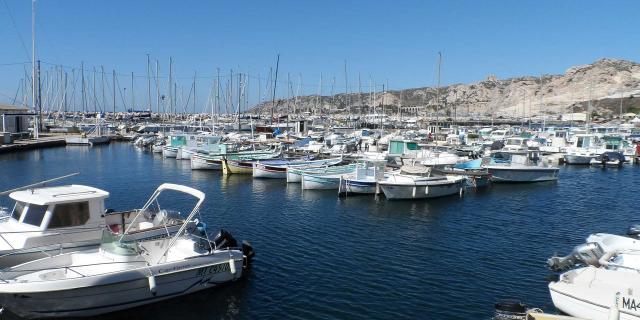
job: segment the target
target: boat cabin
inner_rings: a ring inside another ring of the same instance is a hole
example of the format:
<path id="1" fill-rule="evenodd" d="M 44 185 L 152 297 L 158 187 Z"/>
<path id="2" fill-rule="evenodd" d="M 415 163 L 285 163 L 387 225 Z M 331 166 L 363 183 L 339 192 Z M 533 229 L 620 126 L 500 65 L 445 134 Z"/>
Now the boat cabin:
<path id="1" fill-rule="evenodd" d="M 41 231 L 90 225 L 97 225 L 104 224 L 103 214 L 105 210 L 104 199 L 110 196 L 108 192 L 96 188 L 80 185 L 63 186 L 31 189 L 16 191 L 10 194 L 10 198 L 16 201 L 9 219 L 0 222 L 0 232 L 28 230 L 33 231 L 37 230 Z"/>
<path id="2" fill-rule="evenodd" d="M 592 148 L 597 146 L 597 138 L 595 135 L 583 134 L 579 134 L 575 136 L 574 147 L 579 148 Z"/>
<path id="3" fill-rule="evenodd" d="M 390 140 L 389 145 L 388 154 L 391 156 L 398 156 L 409 153 L 414 152 L 420 149 L 417 142 L 408 140 Z"/>
<path id="4" fill-rule="evenodd" d="M 513 151 L 517 151 L 526 150 L 528 146 L 527 143 L 529 139 L 520 137 L 510 137 L 505 140 L 505 143 L 503 149 L 506 150 Z"/>
<path id="5" fill-rule="evenodd" d="M 489 139 L 493 141 L 495 141 L 504 140 L 508 135 L 509 131 L 507 130 L 499 129 L 501 130 L 496 130 L 491 132 L 489 136 Z"/>

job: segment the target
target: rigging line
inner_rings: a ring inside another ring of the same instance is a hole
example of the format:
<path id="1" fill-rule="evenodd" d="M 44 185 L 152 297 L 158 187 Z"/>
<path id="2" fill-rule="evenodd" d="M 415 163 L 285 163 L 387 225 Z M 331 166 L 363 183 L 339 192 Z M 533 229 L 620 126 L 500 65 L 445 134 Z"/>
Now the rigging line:
<path id="1" fill-rule="evenodd" d="M 4 63 L 0 64 L 0 66 L 5 66 L 22 65 L 28 65 L 32 63 L 30 62 L 16 62 L 14 63 Z"/>
<path id="2" fill-rule="evenodd" d="M 242 73 L 245 77 L 257 80 L 262 80 L 266 81 L 268 85 L 273 82 L 273 78 L 261 77 L 247 73 Z M 42 64 L 53 66 L 57 66 L 79 70 L 81 70 L 81 67 L 53 63 L 41 60 Z M 216 79 L 218 75 L 202 75 L 194 77 L 197 79 L 205 79 L 209 80 Z M 317 88 L 318 84 L 307 84 L 300 81 L 299 86 L 307 88 Z M 376 89 L 382 87 L 381 83 L 373 85 L 361 85 L 361 88 L 372 88 Z M 190 80 L 194 78 L 193 76 L 172 76 L 173 79 Z M 116 73 L 116 75 L 124 77 L 130 77 L 131 73 Z M 103 75 L 110 75 L 112 73 L 99 71 L 96 70 L 96 74 Z M 159 79 L 167 79 L 169 75 L 154 75 Z M 286 87 L 289 83 L 285 80 L 278 81 L 278 83 Z M 141 75 L 136 75 L 134 72 L 134 78 L 147 78 L 147 74 Z M 349 90 L 354 90 L 358 87 L 355 85 L 348 85 Z M 89 68 L 84 68 L 85 71 L 93 73 L 93 69 Z M 220 78 L 230 78 L 230 75 L 220 75 Z M 331 88 L 331 84 L 322 85 L 323 88 Z M 27 64 L 31 62 L 26 62 L 22 64 Z"/>
<path id="3" fill-rule="evenodd" d="M 2 0 L 7 10 L 7 12 L 9 16 L 15 30 L 21 43 L 22 47 L 24 50 L 28 60 L 30 64 L 31 62 L 30 51 L 28 50 L 21 34 L 20 33 L 16 23 L 11 12 L 10 8 L 7 3 L 6 0 Z"/>

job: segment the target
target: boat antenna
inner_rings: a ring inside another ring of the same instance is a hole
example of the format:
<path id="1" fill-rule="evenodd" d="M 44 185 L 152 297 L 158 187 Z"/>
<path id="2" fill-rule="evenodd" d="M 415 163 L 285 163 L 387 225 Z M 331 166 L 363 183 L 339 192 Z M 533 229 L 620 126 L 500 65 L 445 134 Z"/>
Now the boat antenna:
<path id="1" fill-rule="evenodd" d="M 50 179 L 35 183 L 16 188 L 9 190 L 1 192 L 0 191 L 0 196 L 2 196 L 13 192 L 22 190 L 27 189 L 38 186 L 42 186 L 49 183 L 75 176 L 79 174 L 79 172 L 69 174 L 62 176 Z"/>

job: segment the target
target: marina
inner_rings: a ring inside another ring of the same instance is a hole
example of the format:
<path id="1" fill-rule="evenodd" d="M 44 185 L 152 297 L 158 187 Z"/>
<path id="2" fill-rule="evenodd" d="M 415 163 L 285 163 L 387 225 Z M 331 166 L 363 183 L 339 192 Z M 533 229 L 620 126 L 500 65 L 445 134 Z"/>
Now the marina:
<path id="1" fill-rule="evenodd" d="M 286 183 L 285 179 L 255 179 L 250 175 L 225 175 L 220 171 L 192 170 L 188 161 L 177 161 L 127 143 L 115 142 L 105 146 L 53 148 L 0 155 L 2 169 L 26 173 L 12 178 L 3 177 L 0 185 L 4 189 L 28 184 L 42 177 L 60 176 L 76 170 L 81 174 L 67 179 L 68 183 L 85 184 L 110 191 L 105 206 L 119 211 L 140 205 L 156 186 L 165 182 L 189 185 L 206 193 L 208 198 L 201 210 L 205 222 L 214 230 L 221 228 L 232 230 L 238 237 L 249 239 L 258 253 L 253 266 L 246 278 L 203 295 L 189 296 L 169 302 L 132 309 L 125 314 L 157 313 L 160 319 L 170 319 L 178 315 L 171 306 L 187 304 L 190 311 L 179 313 L 182 318 L 200 318 L 203 312 L 213 317 L 235 314 L 244 318 L 283 317 L 296 313 L 308 318 L 349 317 L 388 318 L 402 314 L 408 317 L 419 317 L 425 309 L 439 311 L 431 318 L 439 319 L 488 317 L 494 302 L 500 299 L 516 297 L 546 310 L 553 310 L 553 304 L 546 288 L 549 271 L 544 265 L 551 254 L 572 247 L 594 231 L 622 234 L 638 219 L 627 209 L 634 201 L 611 201 L 611 199 L 634 199 L 638 188 L 633 182 L 640 177 L 640 167 L 628 165 L 619 168 L 561 165 L 557 181 L 528 184 L 493 184 L 488 188 L 468 189 L 461 199 L 458 195 L 430 200 L 388 201 L 381 195 L 337 197 L 337 190 L 303 190 L 299 184 Z M 41 173 L 40 159 L 46 159 L 49 166 L 46 173 Z M 589 210 L 607 202 L 607 211 Z M 116 319 L 124 313 L 115 313 L 100 318 Z M 120 184 L 124 176 L 135 184 Z M 452 308 L 440 308 L 445 303 Z"/>
<path id="2" fill-rule="evenodd" d="M 181 3 L 162 1 L 38 1 L 2 0 L 0 7 L 0 195 L 0 320 L 49 319 L 194 319 L 353 319 L 640 320 L 640 78 L 640 50 L 635 27 L 640 3 L 616 1 L 608 6 L 598 2 L 420 1 L 395 2 L 197 1 Z"/>

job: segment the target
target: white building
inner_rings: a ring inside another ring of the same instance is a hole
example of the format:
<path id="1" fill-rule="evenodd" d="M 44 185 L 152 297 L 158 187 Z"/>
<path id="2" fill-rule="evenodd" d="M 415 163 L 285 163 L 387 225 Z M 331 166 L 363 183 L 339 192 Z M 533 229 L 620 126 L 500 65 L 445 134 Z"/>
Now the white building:
<path id="1" fill-rule="evenodd" d="M 566 122 L 573 121 L 579 121 L 586 122 L 587 120 L 587 114 L 585 113 L 571 113 L 567 114 L 562 114 L 561 119 L 563 121 L 568 121 Z"/>
<path id="2" fill-rule="evenodd" d="M 29 119 L 35 115 L 33 113 L 29 113 L 29 109 L 25 107 L 22 107 L 5 104 L 0 104 L 0 132 L 8 132 L 14 134 L 29 133 Z"/>

